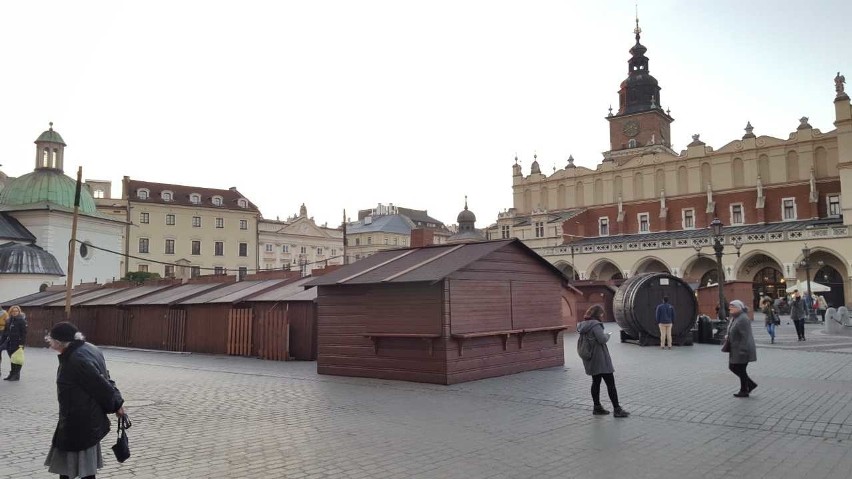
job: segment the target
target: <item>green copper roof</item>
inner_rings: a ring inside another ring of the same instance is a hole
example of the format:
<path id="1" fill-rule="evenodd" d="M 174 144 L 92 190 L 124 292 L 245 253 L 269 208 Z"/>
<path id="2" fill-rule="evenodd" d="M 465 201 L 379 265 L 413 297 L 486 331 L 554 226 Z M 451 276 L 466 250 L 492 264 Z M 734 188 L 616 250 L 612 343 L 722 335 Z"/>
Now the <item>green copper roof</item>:
<path id="1" fill-rule="evenodd" d="M 0 205 L 13 206 L 19 206 L 47 202 L 73 210 L 76 181 L 57 170 L 40 169 L 17 178 L 6 184 L 0 193 Z M 80 204 L 80 212 L 84 214 L 96 215 L 97 211 L 94 200 L 87 188 L 83 187 L 81 191 Z"/>
<path id="2" fill-rule="evenodd" d="M 66 144 L 58 132 L 54 131 L 52 127 L 53 123 L 51 121 L 49 130 L 43 132 L 35 141 L 38 142 L 49 142 L 58 143 L 67 146 Z"/>

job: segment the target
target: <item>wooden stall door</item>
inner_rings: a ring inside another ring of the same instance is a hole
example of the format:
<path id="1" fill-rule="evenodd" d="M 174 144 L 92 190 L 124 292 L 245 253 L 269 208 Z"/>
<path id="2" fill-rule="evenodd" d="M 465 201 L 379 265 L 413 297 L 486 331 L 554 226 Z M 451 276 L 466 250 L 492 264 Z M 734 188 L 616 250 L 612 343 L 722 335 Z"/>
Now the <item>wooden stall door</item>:
<path id="1" fill-rule="evenodd" d="M 229 313 L 227 350 L 227 354 L 232 355 L 247 356 L 251 356 L 252 336 L 252 308 L 232 308 Z"/>
<path id="2" fill-rule="evenodd" d="M 282 361 L 281 360 L 289 360 L 289 326 L 287 323 L 287 313 L 283 308 L 279 307 L 261 314 L 257 322 L 259 330 L 258 339 L 259 337 L 258 354 L 261 359 Z"/>
<path id="3" fill-rule="evenodd" d="M 119 309 L 112 317 L 116 319 L 110 331 L 112 338 L 110 338 L 116 346 L 129 347 L 132 345 L 131 332 L 131 326 L 132 316 L 129 310 L 125 309 Z"/>
<path id="4" fill-rule="evenodd" d="M 166 333 L 164 349 L 168 351 L 184 351 L 186 340 L 186 311 L 182 309 L 173 308 L 168 311 Z"/>

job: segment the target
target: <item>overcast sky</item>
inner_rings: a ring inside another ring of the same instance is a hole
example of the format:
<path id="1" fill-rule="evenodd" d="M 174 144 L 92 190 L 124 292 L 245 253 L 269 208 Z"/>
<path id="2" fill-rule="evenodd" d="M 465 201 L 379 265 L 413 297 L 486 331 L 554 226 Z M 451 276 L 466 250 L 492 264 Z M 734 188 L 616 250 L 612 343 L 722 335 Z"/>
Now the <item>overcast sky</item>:
<path id="1" fill-rule="evenodd" d="M 65 172 L 72 176 L 80 164 L 87 179 L 111 179 L 117 196 L 123 174 L 142 180 L 220 188 L 235 186 L 270 218 L 294 215 L 303 201 L 317 221 L 337 227 L 343 214 L 385 203 L 424 210 L 446 223 L 454 223 L 466 195 L 481 228 L 495 221 L 497 213 L 512 206 L 511 167 L 516 152 L 527 175 L 535 151 L 545 173 L 564 167 L 570 153 L 579 165 L 595 168 L 608 146 L 607 106 L 617 104 L 617 88 L 627 74 L 628 49 L 633 45 L 634 1 L 352 1 L 109 1 L 102 2 L 34 1 L 0 3 L 0 165 L 9 176 L 23 175 L 34 168 L 34 140 L 52 120 L 67 143 Z M 852 82 L 852 1 L 658 1 L 640 1 L 639 16 L 651 72 L 660 81 L 662 106 L 671 108 L 673 148 L 680 152 L 696 133 L 715 149 L 741 136 L 749 119 L 758 133 L 786 139 L 804 115 L 822 132 L 833 130 L 834 77 L 839 69 Z"/>

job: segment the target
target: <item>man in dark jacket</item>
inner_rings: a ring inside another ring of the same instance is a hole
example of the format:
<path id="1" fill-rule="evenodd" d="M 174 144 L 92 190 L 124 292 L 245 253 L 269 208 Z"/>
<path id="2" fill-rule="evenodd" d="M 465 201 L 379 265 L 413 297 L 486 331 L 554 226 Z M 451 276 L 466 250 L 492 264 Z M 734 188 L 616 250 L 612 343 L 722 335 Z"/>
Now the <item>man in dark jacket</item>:
<path id="1" fill-rule="evenodd" d="M 59 418 L 53 437 L 51 449 L 45 462 L 50 472 L 70 477 L 95 477 L 96 470 L 101 467 L 100 442 L 110 430 L 110 422 L 106 414 L 114 413 L 120 416 L 125 414 L 121 394 L 110 379 L 103 355 L 97 347 L 86 342 L 75 326 L 65 321 L 54 326 L 47 338 L 51 348 L 59 353 L 59 364 L 56 381 L 59 405 Z M 69 452 L 77 452 L 75 461 L 68 461 Z"/>
<path id="2" fill-rule="evenodd" d="M 670 351 L 672 344 L 671 330 L 675 316 L 675 311 L 673 307 L 669 302 L 668 296 L 663 296 L 663 302 L 656 307 L 656 319 L 660 332 L 660 343 L 661 349 L 666 349 L 666 344 L 668 344 L 668 348 Z"/>
<path id="3" fill-rule="evenodd" d="M 794 293 L 794 298 L 791 307 L 791 319 L 794 323 L 798 337 L 798 341 L 805 341 L 805 329 L 804 325 L 807 315 L 804 302 L 801 297 L 797 289 Z"/>

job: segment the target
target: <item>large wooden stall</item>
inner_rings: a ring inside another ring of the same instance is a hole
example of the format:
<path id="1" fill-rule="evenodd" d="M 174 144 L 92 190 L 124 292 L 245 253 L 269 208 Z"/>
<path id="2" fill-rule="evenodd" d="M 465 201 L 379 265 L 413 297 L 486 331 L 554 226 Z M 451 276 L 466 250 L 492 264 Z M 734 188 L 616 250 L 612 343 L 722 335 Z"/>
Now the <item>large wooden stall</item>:
<path id="1" fill-rule="evenodd" d="M 79 323 L 78 327 L 86 336 L 87 340 L 95 344 L 113 346 L 128 347 L 132 346 L 130 310 L 124 303 L 173 287 L 165 283 L 160 285 L 143 285 L 139 286 L 131 285 L 115 288 L 113 294 L 87 300 L 72 309 L 72 322 Z M 79 324 L 87 323 L 86 327 Z"/>
<path id="2" fill-rule="evenodd" d="M 308 286 L 318 286 L 318 373 L 450 384 L 564 364 L 562 332 L 565 328 L 562 303 L 567 280 L 560 271 L 518 240 L 512 239 L 384 251 L 308 282 Z"/>

